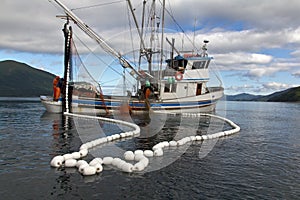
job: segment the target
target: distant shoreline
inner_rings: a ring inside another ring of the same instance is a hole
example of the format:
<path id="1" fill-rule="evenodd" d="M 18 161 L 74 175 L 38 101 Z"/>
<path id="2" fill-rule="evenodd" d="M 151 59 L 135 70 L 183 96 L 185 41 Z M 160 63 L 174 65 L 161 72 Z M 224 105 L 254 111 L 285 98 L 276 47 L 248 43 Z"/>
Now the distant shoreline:
<path id="1" fill-rule="evenodd" d="M 15 101 L 13 102 L 22 101 L 32 102 L 36 102 L 40 101 L 40 98 L 38 97 L 0 97 L 0 101 Z"/>

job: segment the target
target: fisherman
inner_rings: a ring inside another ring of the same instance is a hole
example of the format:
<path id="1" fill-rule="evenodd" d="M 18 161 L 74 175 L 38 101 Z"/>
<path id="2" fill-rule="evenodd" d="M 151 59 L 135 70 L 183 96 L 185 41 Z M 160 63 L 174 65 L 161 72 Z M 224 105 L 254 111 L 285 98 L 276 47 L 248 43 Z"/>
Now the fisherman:
<path id="1" fill-rule="evenodd" d="M 59 87 L 61 91 L 62 91 L 64 83 L 64 78 L 60 78 L 58 84 L 57 82 L 57 87 Z"/>
<path id="2" fill-rule="evenodd" d="M 145 99 L 149 99 L 149 98 L 152 92 L 153 93 L 154 92 L 152 87 L 151 86 L 150 80 L 149 82 L 148 79 L 145 83 L 144 94 Z"/>
<path id="3" fill-rule="evenodd" d="M 56 91 L 60 88 L 57 87 L 57 85 L 59 82 L 60 81 L 60 77 L 58 76 L 56 76 L 53 81 L 53 99 L 54 101 L 58 101 L 59 95 L 57 98 L 57 92 L 60 96 L 60 91 Z"/>

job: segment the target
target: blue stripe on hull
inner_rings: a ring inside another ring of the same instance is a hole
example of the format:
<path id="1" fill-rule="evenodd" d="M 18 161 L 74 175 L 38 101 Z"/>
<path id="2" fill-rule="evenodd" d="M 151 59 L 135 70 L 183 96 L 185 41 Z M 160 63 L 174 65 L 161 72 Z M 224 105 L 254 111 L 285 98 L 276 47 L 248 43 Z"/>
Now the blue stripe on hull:
<path id="1" fill-rule="evenodd" d="M 207 106 L 217 101 L 207 100 L 206 101 L 202 101 L 184 102 L 155 102 L 150 103 L 150 107 L 153 109 L 162 107 L 167 109 L 168 108 L 176 108 L 178 109 L 186 107 L 192 107 Z M 104 108 L 104 104 L 102 101 L 84 100 L 73 100 L 73 103 L 76 103 L 80 105 L 81 106 L 91 106 L 100 107 L 100 106 Z M 143 102 L 129 102 L 129 106 L 133 109 L 141 109 L 145 108 L 145 103 Z M 105 102 L 105 106 L 109 108 L 114 107 L 119 107 L 121 106 L 123 102 L 119 101 L 116 102 L 112 101 L 111 102 L 107 101 Z"/>

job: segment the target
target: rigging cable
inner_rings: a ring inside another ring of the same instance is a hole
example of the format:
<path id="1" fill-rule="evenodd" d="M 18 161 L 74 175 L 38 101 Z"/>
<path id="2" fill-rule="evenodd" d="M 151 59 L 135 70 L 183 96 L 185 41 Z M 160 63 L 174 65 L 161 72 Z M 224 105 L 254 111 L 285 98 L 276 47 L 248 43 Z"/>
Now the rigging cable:
<path id="1" fill-rule="evenodd" d="M 134 45 L 133 41 L 135 40 L 133 40 L 132 27 L 130 17 L 130 9 L 128 5 L 127 8 L 127 14 L 129 26 L 130 32 L 131 44 L 133 52 L 132 50 L 133 55 L 132 53 L 133 57 L 134 63 L 136 63 L 136 60 L 134 50 Z"/>
<path id="2" fill-rule="evenodd" d="M 164 10 L 166 11 L 173 21 L 178 27 L 181 31 L 186 37 L 189 41 L 189 43 L 190 41 L 192 45 L 193 43 L 193 42 L 190 38 L 186 33 L 184 30 L 177 21 L 174 16 L 172 12 L 171 14 L 172 11 L 173 13 L 172 9 L 171 9 L 171 13 L 169 10 L 167 9 Z M 196 47 L 194 48 L 198 51 L 200 50 Z M 161 0 L 158 1 L 162 4 Z"/>
<path id="3" fill-rule="evenodd" d="M 75 33 L 73 33 L 77 39 L 81 42 L 81 44 L 87 48 L 94 56 L 102 62 L 109 68 L 119 75 L 122 76 L 124 75 L 118 71 L 111 66 L 102 59 L 89 48 Z M 88 70 L 85 66 L 84 64 L 80 58 L 79 54 L 77 53 L 80 61 L 82 64 L 84 68 L 92 79 L 97 83 L 98 83 L 90 74 Z M 129 82 L 132 86 L 134 84 L 131 81 L 127 80 L 125 81 Z M 127 73 L 130 73 L 127 70 L 126 68 Z M 76 48 L 76 52 L 79 52 L 77 50 Z M 75 42 L 74 45 L 75 47 Z M 101 84 L 103 84 L 102 82 Z"/>
<path id="4" fill-rule="evenodd" d="M 117 1 L 109 2 L 98 4 L 87 6 L 81 7 L 70 9 L 72 11 L 76 10 L 85 9 L 97 7 L 103 6 L 110 5 L 123 2 L 126 0 L 121 0 Z"/>
<path id="5" fill-rule="evenodd" d="M 81 43 L 83 45 L 98 59 L 102 62 L 112 70 L 117 73 L 117 74 L 122 75 L 121 73 L 116 70 L 107 63 L 100 57 L 91 50 L 78 36 L 74 33 L 75 36 Z"/>
<path id="6" fill-rule="evenodd" d="M 98 83 L 94 78 L 89 72 L 82 60 L 78 53 L 77 48 L 74 41 L 73 42 L 74 49 L 75 51 L 79 61 L 86 71 L 86 72 L 93 81 L 98 84 Z"/>

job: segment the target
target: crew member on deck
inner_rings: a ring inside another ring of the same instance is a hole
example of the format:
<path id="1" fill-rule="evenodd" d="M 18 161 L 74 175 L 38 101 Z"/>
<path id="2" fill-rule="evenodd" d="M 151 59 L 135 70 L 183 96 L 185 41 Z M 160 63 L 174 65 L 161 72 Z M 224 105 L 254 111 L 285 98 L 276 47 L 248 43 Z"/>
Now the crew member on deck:
<path id="1" fill-rule="evenodd" d="M 151 94 L 152 92 L 153 94 L 153 87 L 152 89 L 151 84 L 148 80 L 145 82 L 144 95 L 145 99 L 149 99 L 149 98 Z"/>
<path id="2" fill-rule="evenodd" d="M 58 76 L 56 76 L 53 81 L 53 99 L 54 101 L 58 101 L 58 99 L 60 95 L 60 89 L 61 88 L 57 87 L 58 82 L 59 84 L 60 77 Z"/>

